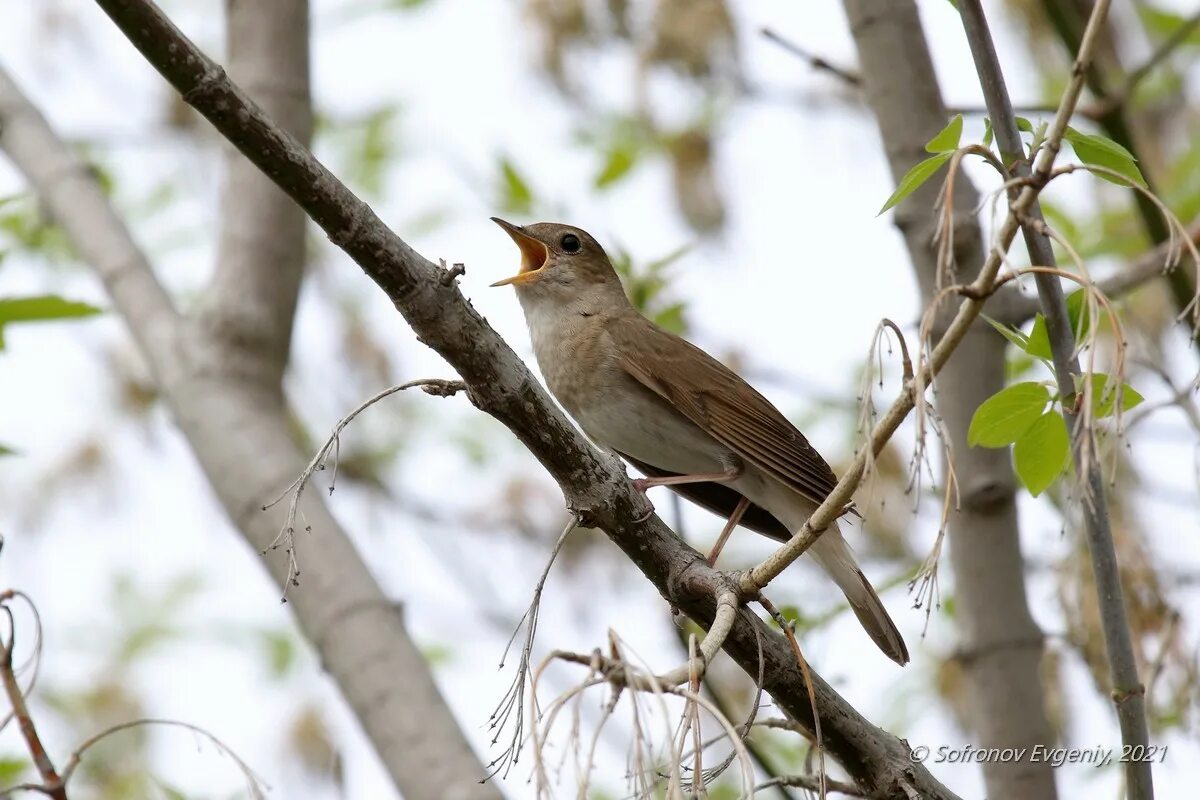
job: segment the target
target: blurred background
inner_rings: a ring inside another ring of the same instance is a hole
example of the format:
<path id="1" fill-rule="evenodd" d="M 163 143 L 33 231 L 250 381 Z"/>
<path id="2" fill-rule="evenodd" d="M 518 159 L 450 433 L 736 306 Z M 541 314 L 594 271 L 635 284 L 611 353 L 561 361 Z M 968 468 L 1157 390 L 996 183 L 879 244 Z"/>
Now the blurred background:
<path id="1" fill-rule="evenodd" d="M 899 387 L 897 359 L 885 355 L 882 381 L 863 380 L 878 319 L 894 318 L 914 343 L 921 302 L 901 236 L 880 208 L 894 188 L 874 120 L 854 84 L 855 48 L 838 2 L 760 3 L 720 0 L 316 0 L 311 6 L 315 152 L 425 257 L 466 265 L 460 284 L 475 306 L 532 366 L 527 334 L 512 290 L 486 287 L 516 269 L 517 251 L 488 218 L 570 221 L 605 244 L 645 312 L 736 367 L 795 421 L 838 469 L 862 439 L 857 400 L 866 388 L 884 408 Z M 90 734 L 137 716 L 179 719 L 210 731 L 256 771 L 273 797 L 385 798 L 398 796 L 358 725 L 312 655 L 261 562 L 227 521 L 115 312 L 70 322 L 6 325 L 0 355 L 0 586 L 21 588 L 37 602 L 44 634 L 33 711 L 50 751 L 61 759 Z M 343 435 L 333 508 L 420 645 L 455 715 L 485 763 L 500 753 L 487 722 L 516 665 L 497 666 L 566 516 L 559 490 L 508 431 L 465 401 L 402 393 L 363 413 Z M 221 209 L 223 140 L 184 104 L 92 3 L 81 0 L 4 3 L 0 62 L 66 139 L 95 164 L 114 202 L 181 308 L 195 304 L 213 268 Z M 1138 349 L 1130 380 L 1156 409 L 1115 441 L 1114 517 L 1135 638 L 1148 682 L 1152 738 L 1170 749 L 1156 773 L 1161 798 L 1191 796 L 1197 772 L 1200 505 L 1197 419 L 1186 388 L 1197 362 L 1163 287 L 1150 286 L 1123 303 Z M 903 671 L 878 655 L 827 580 L 807 563 L 792 567 L 771 590 L 797 619 L 808 659 L 865 716 L 917 746 L 973 743 L 958 658 L 953 574 L 941 569 L 939 603 L 914 597 L 907 585 L 937 540 L 943 486 L 929 475 L 911 488 L 912 428 L 898 433 L 861 498 L 868 519 L 848 534 L 914 653 Z M 313 453 L 341 415 L 386 386 L 422 377 L 454 377 L 352 263 L 310 224 L 309 261 L 285 383 L 298 442 Z M 1047 638 L 1043 672 L 1052 726 L 1064 745 L 1086 747 L 1119 741 L 1080 533 L 1060 514 L 1069 486 L 1040 496 L 1018 495 L 1030 608 Z M 664 669 L 684 657 L 666 603 L 600 532 L 577 531 L 547 581 L 535 661 L 556 647 L 589 652 L 613 629 L 649 664 Z M 239 768 L 200 737 L 180 730 L 139 728 L 108 740 L 82 767 L 75 793 L 91 798 L 227 798 L 248 796 Z M 1136 90 L 1141 165 L 1185 224 L 1200 214 L 1200 32 L 1193 28 Z M 0 157 L 0 296 L 55 294 L 109 309 L 109 301 L 17 172 Z M 1040 0 L 986 3 L 1014 101 L 1030 119 L 1050 119 L 1071 58 Z M 1046 213 L 1099 274 L 1118 269 L 1150 246 L 1127 191 L 1080 176 L 1047 191 Z M 946 104 L 965 113 L 964 142 L 983 137 L 982 101 L 959 18 L 950 2 L 918 3 Z M 1139 65 L 1197 12 L 1188 1 L 1116 1 L 1108 57 Z M 204 51 L 222 60 L 224 7 L 214 0 L 165 0 L 161 7 Z M 592 797 L 625 797 L 629 723 L 618 718 L 601 735 Z M 1121 769 L 1068 765 L 1056 771 L 1061 797 L 1117 797 Z M 652 492 L 660 513 L 702 551 L 718 534 L 720 520 Z M 785 731 L 759 731 L 754 737 L 781 771 L 801 769 L 809 743 Z M 36 777 L 13 725 L 0 734 L 0 787 Z M 933 774 L 967 798 L 984 795 L 978 765 L 930 764 Z M 712 681 L 737 710 L 752 702 L 753 683 L 724 661 Z M 730 568 L 770 553 L 770 542 L 741 530 L 721 559 Z M 533 796 L 524 758 L 501 784 L 509 797 Z M 847 73 L 820 68 L 761 32 L 765 28 Z M 579 679 L 564 666 L 546 674 L 547 697 Z M 996 189 L 995 175 L 969 167 L 982 193 Z M 604 698 L 589 700 L 593 724 Z"/>

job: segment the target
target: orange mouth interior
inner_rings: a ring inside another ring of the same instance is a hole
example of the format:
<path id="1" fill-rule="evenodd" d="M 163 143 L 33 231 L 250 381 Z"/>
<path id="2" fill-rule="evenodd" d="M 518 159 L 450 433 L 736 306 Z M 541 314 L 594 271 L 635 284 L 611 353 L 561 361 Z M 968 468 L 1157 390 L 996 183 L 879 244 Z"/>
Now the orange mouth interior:
<path id="1" fill-rule="evenodd" d="M 549 250 L 541 241 L 527 234 L 519 227 L 493 216 L 492 220 L 505 230 L 517 245 L 521 253 L 521 263 L 517 275 L 492 283 L 492 287 L 512 284 L 517 285 L 527 282 L 536 278 L 538 272 L 545 264 L 549 256 Z"/>

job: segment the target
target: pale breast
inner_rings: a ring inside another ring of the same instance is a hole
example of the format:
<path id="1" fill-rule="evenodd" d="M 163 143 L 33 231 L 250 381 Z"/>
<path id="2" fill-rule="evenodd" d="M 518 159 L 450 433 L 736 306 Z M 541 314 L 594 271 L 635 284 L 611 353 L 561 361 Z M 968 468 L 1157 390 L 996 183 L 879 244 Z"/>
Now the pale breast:
<path id="1" fill-rule="evenodd" d="M 537 304 L 525 307 L 537 362 L 551 392 L 591 439 L 598 444 L 671 472 L 686 474 L 721 471 L 731 461 L 731 452 L 630 376 L 621 366 L 616 350 L 599 315 L 543 313 Z"/>

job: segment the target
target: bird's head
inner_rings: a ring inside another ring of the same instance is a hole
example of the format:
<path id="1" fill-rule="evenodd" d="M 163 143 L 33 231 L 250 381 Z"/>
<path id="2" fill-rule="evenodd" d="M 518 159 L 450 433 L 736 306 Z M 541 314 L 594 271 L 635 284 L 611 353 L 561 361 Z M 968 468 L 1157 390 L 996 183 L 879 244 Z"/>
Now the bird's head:
<path id="1" fill-rule="evenodd" d="M 506 231 L 521 251 L 521 265 L 517 274 L 496 282 L 492 286 L 514 285 L 520 293 L 545 293 L 564 296 L 586 294 L 598 288 L 620 288 L 620 282 L 606 253 L 593 237 L 581 229 L 564 224 L 544 222 L 521 226 L 493 217 L 493 221 Z"/>

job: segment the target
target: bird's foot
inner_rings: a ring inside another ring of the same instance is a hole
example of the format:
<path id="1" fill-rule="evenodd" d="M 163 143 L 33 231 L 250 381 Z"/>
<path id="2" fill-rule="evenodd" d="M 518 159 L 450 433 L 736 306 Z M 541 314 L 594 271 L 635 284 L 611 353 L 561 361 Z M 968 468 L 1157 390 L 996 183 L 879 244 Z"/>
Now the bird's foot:
<path id="1" fill-rule="evenodd" d="M 646 479 L 639 478 L 630 480 L 636 492 L 642 499 L 645 511 L 634 521 L 639 524 L 649 519 L 656 511 L 654 504 L 648 497 L 647 490 L 650 486 L 646 484 Z"/>

